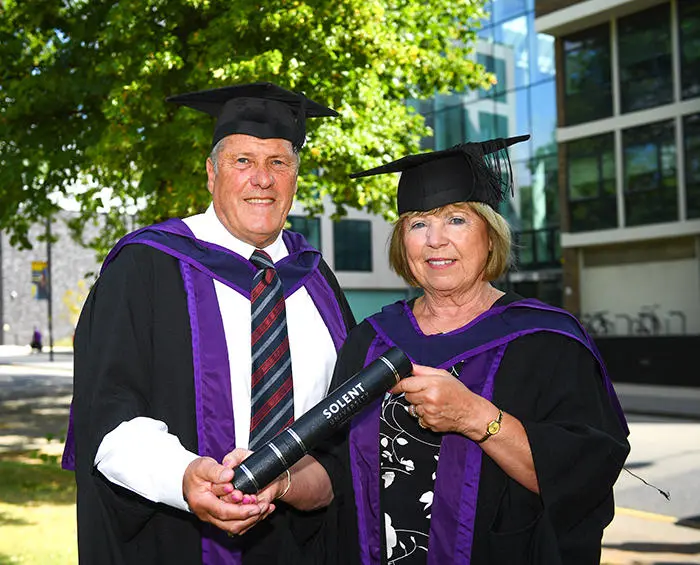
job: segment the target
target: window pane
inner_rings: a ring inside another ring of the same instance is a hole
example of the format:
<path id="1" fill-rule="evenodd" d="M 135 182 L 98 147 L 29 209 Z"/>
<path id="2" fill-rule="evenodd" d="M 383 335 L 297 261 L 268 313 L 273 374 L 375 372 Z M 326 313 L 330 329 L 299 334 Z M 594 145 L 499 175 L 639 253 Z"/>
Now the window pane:
<path id="1" fill-rule="evenodd" d="M 479 129 L 480 135 L 476 139 L 481 139 L 485 140 L 500 137 L 508 137 L 508 118 L 505 116 L 488 112 L 479 112 Z"/>
<path id="2" fill-rule="evenodd" d="M 505 112 L 510 118 L 510 135 L 532 134 L 531 111 L 531 88 L 519 88 L 508 95 L 515 100 L 515 112 L 513 116 L 513 106 L 510 106 Z M 531 157 L 532 143 L 532 139 L 525 142 L 519 143 L 510 147 L 509 152 L 512 160 L 526 160 Z"/>
<path id="3" fill-rule="evenodd" d="M 516 265 L 521 269 L 527 269 L 532 268 L 534 261 L 534 255 L 533 232 L 530 230 L 524 232 L 520 232 L 515 235 Z"/>
<path id="4" fill-rule="evenodd" d="M 605 24 L 564 38 L 563 39 L 565 86 L 564 101 L 565 123 L 571 125 L 612 116 L 612 100 L 609 25 Z"/>
<path id="5" fill-rule="evenodd" d="M 700 218 L 700 114 L 696 114 L 685 117 L 683 123 L 685 143 L 685 171 L 687 218 L 691 219 Z"/>
<path id="6" fill-rule="evenodd" d="M 416 112 L 421 114 L 424 118 L 426 126 L 430 128 L 433 132 L 433 135 L 428 135 L 422 138 L 420 142 L 420 147 L 422 151 L 434 150 L 435 146 L 435 139 L 434 135 L 435 127 L 435 111 L 434 107 L 435 101 L 433 98 L 425 100 L 408 99 L 406 102 L 407 106 L 413 108 Z"/>
<path id="7" fill-rule="evenodd" d="M 366 220 L 341 220 L 333 223 L 334 239 L 334 257 L 335 271 L 372 271 L 371 222 Z"/>
<path id="8" fill-rule="evenodd" d="M 538 230 L 527 230 L 514 234 L 514 249 L 516 260 L 516 265 L 519 270 L 523 270 L 561 267 L 560 233 L 558 228 L 546 228 Z"/>
<path id="9" fill-rule="evenodd" d="M 486 0 L 484 3 L 484 9 L 486 13 L 486 17 L 483 21 L 484 26 L 490 25 L 493 21 L 492 12 L 493 14 L 493 7 L 492 0 Z"/>
<path id="10" fill-rule="evenodd" d="M 618 25 L 621 105 L 622 112 L 631 112 L 672 102 L 673 90 L 670 24 L 670 5 L 666 4 L 619 19 Z"/>
<path id="11" fill-rule="evenodd" d="M 492 98 L 496 101 L 501 102 L 506 102 L 506 97 L 505 93 L 507 89 L 506 63 L 503 58 L 499 58 L 480 52 L 477 56 L 477 62 L 483 65 L 488 72 L 494 73 L 498 82 L 488 90 L 481 89 L 479 92 L 479 98 Z"/>
<path id="12" fill-rule="evenodd" d="M 546 153 L 556 152 L 556 88 L 554 80 L 548 80 L 537 85 L 533 85 L 530 90 L 532 108 L 531 117 L 532 122 L 530 130 L 532 137 L 532 147 L 535 155 Z"/>
<path id="13" fill-rule="evenodd" d="M 487 41 L 493 41 L 493 27 L 489 25 L 489 20 L 488 18 L 482 21 L 482 27 L 477 30 L 477 38 Z"/>
<path id="14" fill-rule="evenodd" d="M 465 135 L 464 110 L 462 104 L 462 98 L 459 94 L 450 96 L 439 96 L 435 98 L 434 129 L 434 146 L 436 150 L 441 150 L 466 141 Z"/>
<path id="15" fill-rule="evenodd" d="M 556 154 L 533 158 L 530 165 L 532 172 L 532 214 L 531 225 L 535 230 L 551 226 L 559 226 L 560 221 L 559 212 L 558 171 L 558 159 Z"/>
<path id="16" fill-rule="evenodd" d="M 529 9 L 533 10 L 533 0 L 493 0 L 490 8 L 493 22 L 499 22 L 524 13 Z"/>
<path id="17" fill-rule="evenodd" d="M 514 231 L 518 231 L 530 228 L 532 215 L 531 211 L 532 201 L 531 195 L 532 191 L 532 177 L 527 162 L 519 161 L 510 160 L 514 179 L 514 184 L 513 197 L 509 192 L 500 208 L 500 212 L 506 219 Z M 501 164 L 504 180 L 508 178 L 508 164 L 502 159 Z"/>
<path id="18" fill-rule="evenodd" d="M 623 131 L 624 184 L 626 225 L 630 226 L 665 222 L 678 220 L 676 165 L 675 130 L 673 121 L 669 121 L 633 128 Z"/>
<path id="19" fill-rule="evenodd" d="M 503 59 L 514 73 L 515 84 L 508 87 L 520 87 L 529 85 L 530 65 L 530 37 L 528 33 L 528 26 L 532 26 L 534 35 L 534 24 L 531 16 L 523 16 L 501 22 L 494 27 L 495 41 L 497 46 L 501 46 L 500 50 L 503 54 Z"/>
<path id="20" fill-rule="evenodd" d="M 552 79 L 555 74 L 555 64 L 554 37 L 542 33 L 535 35 L 535 42 L 536 46 L 533 50 L 533 65 L 531 65 L 531 83 L 537 83 L 543 80 Z"/>
<path id="21" fill-rule="evenodd" d="M 679 14 L 680 30 L 681 77 L 681 95 L 683 99 L 700 96 L 700 2 L 686 0 L 677 2 Z"/>
<path id="22" fill-rule="evenodd" d="M 310 245 L 317 249 L 321 250 L 321 243 L 320 218 L 310 218 L 302 216 L 297 216 L 289 215 L 288 220 L 290 224 L 290 230 L 302 234 Z"/>
<path id="23" fill-rule="evenodd" d="M 612 133 L 567 143 L 567 169 L 570 228 L 572 232 L 606 229 L 617 227 L 617 205 L 615 185 L 614 140 Z"/>

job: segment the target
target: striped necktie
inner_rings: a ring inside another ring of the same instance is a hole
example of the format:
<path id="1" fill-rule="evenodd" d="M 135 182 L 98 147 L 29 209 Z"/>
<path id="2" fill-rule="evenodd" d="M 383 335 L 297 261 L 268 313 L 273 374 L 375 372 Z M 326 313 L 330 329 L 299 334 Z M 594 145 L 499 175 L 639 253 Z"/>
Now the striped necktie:
<path id="1" fill-rule="evenodd" d="M 291 359 L 289 346 L 284 298 L 282 285 L 270 256 L 262 250 L 256 250 L 250 260 L 259 270 L 254 276 L 251 294 L 251 414 L 249 449 L 256 450 L 294 421 L 294 410 Z"/>

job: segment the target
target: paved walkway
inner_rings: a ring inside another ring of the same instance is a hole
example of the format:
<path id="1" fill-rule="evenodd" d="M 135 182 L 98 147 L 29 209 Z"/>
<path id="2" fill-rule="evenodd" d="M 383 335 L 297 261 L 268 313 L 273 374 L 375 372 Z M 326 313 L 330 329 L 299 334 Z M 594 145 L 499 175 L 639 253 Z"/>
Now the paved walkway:
<path id="1" fill-rule="evenodd" d="M 682 387 L 667 387 L 652 385 L 646 385 L 626 383 L 618 383 L 614 385 L 624 411 L 628 414 L 636 414 L 653 415 L 700 420 L 700 375 L 698 388 Z"/>
<path id="2" fill-rule="evenodd" d="M 675 517 L 618 507 L 613 521 L 604 533 L 601 563 L 605 565 L 639 565 L 700 564 L 700 520 L 689 526 L 679 523 Z"/>
<path id="3" fill-rule="evenodd" d="M 54 351 L 54 361 L 48 361 L 48 353 L 31 354 L 28 347 L 0 346 L 0 453 L 37 451 L 51 455 L 58 455 L 62 453 L 67 424 L 68 412 L 72 396 L 73 359 L 70 353 Z"/>

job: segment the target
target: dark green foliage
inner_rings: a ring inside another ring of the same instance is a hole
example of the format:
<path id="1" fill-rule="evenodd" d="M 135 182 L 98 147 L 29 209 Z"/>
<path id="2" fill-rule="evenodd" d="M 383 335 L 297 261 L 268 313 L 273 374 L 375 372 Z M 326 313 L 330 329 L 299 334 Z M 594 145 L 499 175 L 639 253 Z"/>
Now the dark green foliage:
<path id="1" fill-rule="evenodd" d="M 405 98 L 425 98 L 439 92 L 489 86 L 493 78 L 473 62 L 474 29 L 483 15 L 482 0 L 333 0 L 254 2 L 235 0 L 5 0 L 0 16 L 0 227 L 8 230 L 15 245 L 28 246 L 27 227 L 56 208 L 50 194 L 85 186 L 77 197 L 83 216 L 73 225 L 77 233 L 109 203 L 105 226 L 97 240 L 88 243 L 102 252 L 134 224 L 123 217 L 138 204 L 137 225 L 198 212 L 209 202 L 204 165 L 214 123 L 205 115 L 164 102 L 167 95 L 237 83 L 268 80 L 305 94 L 340 111 L 342 117 L 310 123 L 309 141 L 303 151 L 298 198 L 313 214 L 322 211 L 325 196 L 333 203 L 332 212 L 343 215 L 345 205 L 392 216 L 395 182 L 390 177 L 351 181 L 348 174 L 419 150 L 419 138 L 427 133 L 422 118 L 406 108 Z M 105 198 L 102 187 L 112 192 Z"/>

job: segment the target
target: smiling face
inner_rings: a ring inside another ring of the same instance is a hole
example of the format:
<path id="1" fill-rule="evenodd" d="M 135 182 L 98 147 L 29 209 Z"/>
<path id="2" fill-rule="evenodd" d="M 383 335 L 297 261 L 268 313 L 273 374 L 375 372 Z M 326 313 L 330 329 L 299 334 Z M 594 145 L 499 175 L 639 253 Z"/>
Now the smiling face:
<path id="1" fill-rule="evenodd" d="M 488 258 L 491 244 L 487 222 L 467 205 L 449 205 L 432 213 L 415 215 L 405 218 L 403 228 L 403 239 L 408 267 L 418 283 L 428 293 L 436 292 L 449 294 L 465 292 L 484 280 L 484 271 Z"/>
<path id="2" fill-rule="evenodd" d="M 281 139 L 264 139 L 241 134 L 234 134 L 223 139 L 215 167 L 211 159 L 207 160 L 208 189 L 212 196 L 214 208 L 218 218 L 230 233 L 237 238 L 261 249 L 274 242 L 284 225 L 296 192 L 299 157 L 292 149 L 291 141 Z"/>

